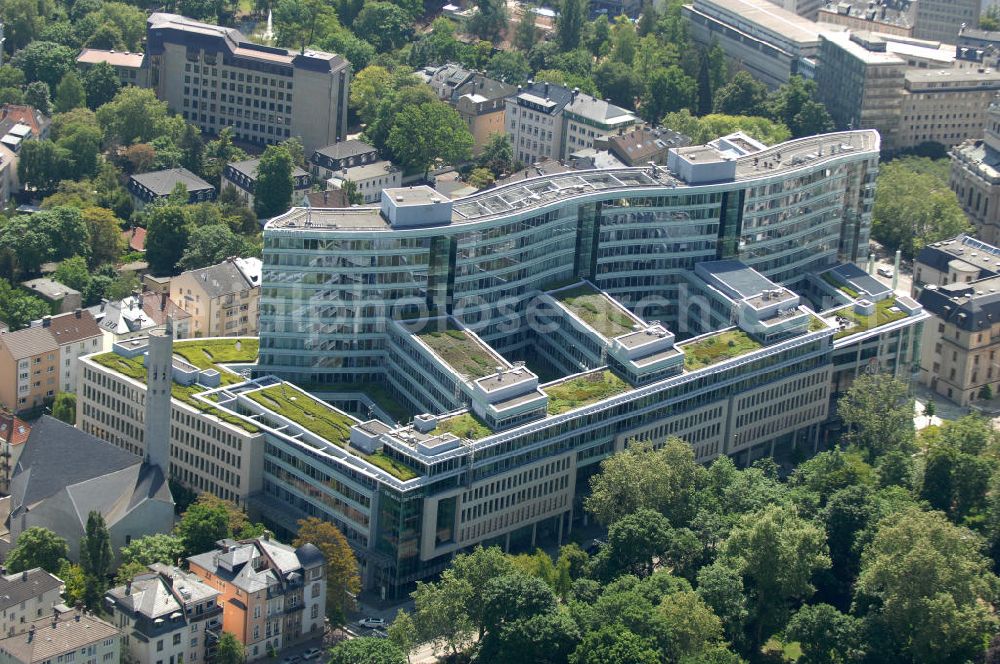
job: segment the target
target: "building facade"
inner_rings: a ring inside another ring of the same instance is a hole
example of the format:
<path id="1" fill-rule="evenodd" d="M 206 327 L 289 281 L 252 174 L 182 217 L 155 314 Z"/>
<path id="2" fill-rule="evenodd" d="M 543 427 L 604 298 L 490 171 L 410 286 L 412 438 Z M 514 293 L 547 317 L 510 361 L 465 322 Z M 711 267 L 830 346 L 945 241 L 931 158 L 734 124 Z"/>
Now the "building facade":
<path id="1" fill-rule="evenodd" d="M 347 182 L 353 182 L 357 191 L 363 198 L 363 202 L 367 204 L 378 202 L 381 198 L 381 193 L 383 189 L 399 187 L 402 179 L 402 171 L 387 160 L 378 160 L 367 164 L 344 168 L 335 172 L 327 181 L 328 188 L 343 189 Z"/>
<path id="2" fill-rule="evenodd" d="M 178 185 L 183 186 L 187 193 L 187 203 L 194 203 L 211 201 L 215 200 L 217 193 L 215 187 L 185 168 L 176 168 L 130 175 L 127 186 L 135 208 L 140 209 L 153 202 L 165 199 L 173 194 Z"/>
<path id="3" fill-rule="evenodd" d="M 81 664 L 113 664 L 120 661 L 120 633 L 113 625 L 88 612 L 62 610 L 53 610 L 50 616 L 37 619 L 29 624 L 27 631 L 0 639 L 0 664 L 47 664 L 69 660 Z"/>
<path id="4" fill-rule="evenodd" d="M 122 649 L 138 664 L 181 664 L 211 661 L 221 630 L 222 607 L 217 603 L 220 592 L 202 581 L 200 577 L 173 566 L 156 563 L 124 585 L 110 589 L 105 596 L 105 602 L 112 614 L 111 621 L 122 633 Z"/>
<path id="5" fill-rule="evenodd" d="M 272 650 L 276 651 L 305 639 L 315 638 L 323 633 L 326 597 L 326 576 L 325 563 L 320 550 L 310 544 L 295 548 L 264 537 L 245 541 L 220 540 L 215 550 L 189 557 L 188 564 L 192 574 L 200 578 L 204 584 L 218 591 L 224 630 L 233 634 L 245 646 L 248 660 L 252 661 L 267 657 Z"/>
<path id="6" fill-rule="evenodd" d="M 258 45 L 248 40 L 237 30 L 198 22 L 181 16 L 156 12 L 148 18 L 146 51 L 150 85 L 171 109 L 209 134 L 216 134 L 228 126 L 239 139 L 261 144 L 275 144 L 294 136 L 300 138 L 307 153 L 346 137 L 347 103 L 351 72 L 350 63 L 338 55 L 311 50 L 297 51 Z"/>
<path id="7" fill-rule="evenodd" d="M 939 41 L 951 44 L 955 43 L 962 27 L 974 28 L 978 26 L 979 16 L 982 9 L 981 0 L 919 0 L 916 4 L 914 15 L 914 36 L 920 39 Z"/>
<path id="8" fill-rule="evenodd" d="M 0 615 L 0 632 L 8 637 L 27 632 L 34 621 L 52 615 L 53 609 L 63 602 L 61 594 L 64 589 L 63 580 L 40 568 L 35 568 L 14 574 L 0 576 Z"/>
<path id="9" fill-rule="evenodd" d="M 257 183 L 257 173 L 261 159 L 250 159 L 244 161 L 228 163 L 223 170 L 221 184 L 223 189 L 228 187 L 233 189 L 239 197 L 252 210 L 254 206 L 254 193 Z M 293 192 L 293 201 L 311 188 L 311 179 L 308 173 L 297 165 L 292 168 Z"/>
<path id="10" fill-rule="evenodd" d="M 949 154 L 951 162 L 950 185 L 955 192 L 964 211 L 976 228 L 976 236 L 987 243 L 1000 246 L 1000 106 L 994 104 L 988 109 L 983 138 L 978 140 L 970 140 L 954 147 Z"/>
<path id="11" fill-rule="evenodd" d="M 101 49 L 83 48 L 77 58 L 78 66 L 85 69 L 99 63 L 105 63 L 112 67 L 117 75 L 122 86 L 131 85 L 141 87 L 148 87 L 148 70 L 144 66 L 144 54 Z"/>
<path id="12" fill-rule="evenodd" d="M 311 172 L 315 178 L 326 180 L 342 169 L 373 163 L 379 160 L 378 152 L 374 147 L 354 138 L 319 148 L 313 152 L 309 159 Z"/>
<path id="13" fill-rule="evenodd" d="M 171 299 L 184 311 L 191 316 L 189 323 L 190 334 L 195 337 L 247 336 L 256 334 L 258 328 L 260 285 L 260 260 L 255 258 L 230 258 L 220 264 L 184 272 L 172 279 L 170 285 Z"/>
<path id="14" fill-rule="evenodd" d="M 0 377 L 0 405 L 13 412 L 19 413 L 39 408 L 52 400 L 59 389 L 59 346 L 48 331 L 40 328 L 27 328 L 16 332 L 10 332 L 0 335 Z"/>

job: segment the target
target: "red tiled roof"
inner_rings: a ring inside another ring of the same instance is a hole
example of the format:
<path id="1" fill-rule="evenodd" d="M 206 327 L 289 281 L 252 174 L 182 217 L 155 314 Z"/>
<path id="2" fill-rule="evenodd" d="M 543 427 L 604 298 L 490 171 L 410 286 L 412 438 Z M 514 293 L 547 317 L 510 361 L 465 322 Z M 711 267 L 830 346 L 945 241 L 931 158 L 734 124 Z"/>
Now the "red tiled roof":
<path id="1" fill-rule="evenodd" d="M 123 231 L 123 235 L 128 243 L 129 249 L 133 251 L 141 252 L 145 250 L 146 234 L 146 229 L 141 227 L 135 227 L 129 230 Z"/>
<path id="2" fill-rule="evenodd" d="M 31 425 L 19 418 L 9 413 L 0 413 L 0 441 L 4 441 L 11 445 L 18 445 L 22 444 L 26 441 L 31 430 Z"/>

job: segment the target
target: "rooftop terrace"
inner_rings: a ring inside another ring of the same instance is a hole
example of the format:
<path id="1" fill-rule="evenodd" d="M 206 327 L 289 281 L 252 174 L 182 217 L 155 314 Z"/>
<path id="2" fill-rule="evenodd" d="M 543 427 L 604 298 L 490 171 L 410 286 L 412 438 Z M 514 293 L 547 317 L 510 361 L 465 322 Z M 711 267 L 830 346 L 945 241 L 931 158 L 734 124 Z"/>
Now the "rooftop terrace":
<path id="1" fill-rule="evenodd" d="M 449 329 L 443 331 L 435 330 L 418 333 L 416 336 L 429 347 L 441 359 L 461 375 L 474 379 L 481 378 L 495 373 L 497 366 L 506 364 L 504 360 L 495 354 L 486 346 L 478 341 L 466 331 L 449 326 Z"/>
<path id="2" fill-rule="evenodd" d="M 840 326 L 833 336 L 837 339 L 873 329 L 908 317 L 909 314 L 897 306 L 896 298 L 891 298 L 875 303 L 873 314 L 864 314 L 856 311 L 854 304 L 832 312 Z"/>
<path id="3" fill-rule="evenodd" d="M 548 415 L 556 415 L 595 403 L 632 389 L 627 383 L 607 369 L 603 369 L 569 378 L 557 383 L 552 383 L 542 387 L 542 391 L 549 396 L 548 408 Z"/>

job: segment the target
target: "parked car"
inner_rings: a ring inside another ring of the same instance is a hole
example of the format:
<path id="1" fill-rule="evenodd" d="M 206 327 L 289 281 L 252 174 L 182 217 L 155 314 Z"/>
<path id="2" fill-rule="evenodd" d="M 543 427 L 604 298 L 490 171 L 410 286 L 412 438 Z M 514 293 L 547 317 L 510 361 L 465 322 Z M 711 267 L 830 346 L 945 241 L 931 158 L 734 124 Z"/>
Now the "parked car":
<path id="1" fill-rule="evenodd" d="M 877 271 L 878 274 L 886 278 L 892 278 L 894 273 L 893 268 L 884 266 L 878 268 Z"/>
<path id="2" fill-rule="evenodd" d="M 363 627 L 370 629 L 386 626 L 386 622 L 383 618 L 370 617 L 366 617 L 358 621 L 358 624 Z"/>
<path id="3" fill-rule="evenodd" d="M 322 649 L 316 648 L 312 648 L 302 653 L 302 658 L 307 661 L 319 658 L 323 653 Z"/>

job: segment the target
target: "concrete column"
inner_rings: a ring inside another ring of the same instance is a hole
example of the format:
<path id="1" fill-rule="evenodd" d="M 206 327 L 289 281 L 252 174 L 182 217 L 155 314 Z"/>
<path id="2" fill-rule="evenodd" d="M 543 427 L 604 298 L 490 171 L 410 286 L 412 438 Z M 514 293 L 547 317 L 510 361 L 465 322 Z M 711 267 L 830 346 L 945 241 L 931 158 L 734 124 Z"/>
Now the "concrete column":
<path id="1" fill-rule="evenodd" d="M 152 330 L 147 338 L 148 347 L 145 363 L 147 370 L 147 390 L 145 400 L 145 417 L 144 440 L 147 461 L 152 465 L 159 466 L 165 478 L 169 476 L 169 449 L 171 406 L 172 366 L 172 350 L 173 340 L 172 321 L 168 320 L 165 330 Z"/>
<path id="2" fill-rule="evenodd" d="M 532 524 L 531 545 L 532 550 L 535 548 L 537 531 L 537 522 Z"/>
<path id="3" fill-rule="evenodd" d="M 504 549 L 505 553 L 509 553 L 510 549 L 510 532 L 508 532 L 505 536 L 505 540 Z"/>
<path id="4" fill-rule="evenodd" d="M 564 512 L 559 515 L 558 537 L 557 541 L 557 545 L 561 547 L 563 538 L 563 531 L 564 523 L 567 512 Z"/>

